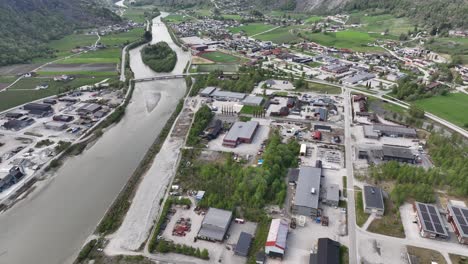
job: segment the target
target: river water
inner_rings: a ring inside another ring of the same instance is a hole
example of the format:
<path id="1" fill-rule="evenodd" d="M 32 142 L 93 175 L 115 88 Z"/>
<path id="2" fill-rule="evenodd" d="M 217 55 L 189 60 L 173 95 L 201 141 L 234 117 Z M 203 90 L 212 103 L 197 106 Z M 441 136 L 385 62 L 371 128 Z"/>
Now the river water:
<path id="1" fill-rule="evenodd" d="M 186 90 L 185 82 L 181 79 L 141 83 L 137 83 L 132 100 L 123 119 L 109 130 L 90 148 L 81 155 L 67 160 L 54 176 L 42 182 L 40 187 L 22 201 L 9 210 L 0 215 L 0 264 L 52 264 L 71 263 L 87 238 L 92 233 L 110 205 L 124 185 L 174 110 L 179 100 L 183 97 Z M 157 75 L 141 62 L 139 49 L 130 51 L 131 59 L 130 63 L 136 78 L 150 77 Z M 175 47 L 167 31 L 158 17 L 153 20 L 153 43 L 162 40 Z M 180 57 L 174 73 L 181 73 L 190 57 L 177 47 L 176 51 Z"/>

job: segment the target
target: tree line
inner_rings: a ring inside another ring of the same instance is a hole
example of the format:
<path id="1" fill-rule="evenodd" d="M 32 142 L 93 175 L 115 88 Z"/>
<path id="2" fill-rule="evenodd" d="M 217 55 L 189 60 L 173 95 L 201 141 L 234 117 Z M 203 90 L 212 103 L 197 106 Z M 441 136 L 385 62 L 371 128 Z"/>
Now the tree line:
<path id="1" fill-rule="evenodd" d="M 144 47 L 141 51 L 142 61 L 148 66 L 155 72 L 171 72 L 174 68 L 177 62 L 177 56 L 176 52 L 172 50 L 166 42 L 158 42 L 158 43 Z"/>

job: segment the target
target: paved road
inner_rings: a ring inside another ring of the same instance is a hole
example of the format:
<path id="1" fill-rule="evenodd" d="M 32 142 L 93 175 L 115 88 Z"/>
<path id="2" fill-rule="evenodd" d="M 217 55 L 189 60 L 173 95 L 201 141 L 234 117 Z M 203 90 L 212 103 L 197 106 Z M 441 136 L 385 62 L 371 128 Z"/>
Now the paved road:
<path id="1" fill-rule="evenodd" d="M 356 217 L 355 210 L 354 187 L 353 189 L 354 184 L 353 165 L 352 160 L 351 131 L 351 98 L 349 89 L 343 89 L 344 97 L 345 140 L 345 153 L 347 181 L 347 185 L 348 189 L 347 194 L 348 216 L 348 226 L 349 246 L 348 244 L 349 252 L 349 264 L 358 264 L 358 254 L 356 242 Z"/>

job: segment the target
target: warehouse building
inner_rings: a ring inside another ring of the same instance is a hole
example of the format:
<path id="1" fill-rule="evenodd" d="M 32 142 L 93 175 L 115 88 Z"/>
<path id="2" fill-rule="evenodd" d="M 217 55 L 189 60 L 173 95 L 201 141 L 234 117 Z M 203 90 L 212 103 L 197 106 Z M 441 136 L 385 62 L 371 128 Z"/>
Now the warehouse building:
<path id="1" fill-rule="evenodd" d="M 413 204 L 413 208 L 416 212 L 418 225 L 420 232 L 420 236 L 427 238 L 438 238 L 447 239 L 449 236 L 442 218 L 439 211 L 434 205 L 416 202 Z"/>
<path id="2" fill-rule="evenodd" d="M 364 125 L 363 127 L 364 137 L 366 138 L 375 139 L 379 139 L 379 135 L 378 133 L 374 131 L 373 126 L 369 125 Z"/>
<path id="3" fill-rule="evenodd" d="M 81 115 L 93 114 L 97 112 L 102 109 L 102 106 L 98 104 L 90 103 L 84 103 L 80 108 L 76 110 L 77 113 Z"/>
<path id="4" fill-rule="evenodd" d="M 265 246 L 265 252 L 268 256 L 282 259 L 285 253 L 287 238 L 289 229 L 288 224 L 285 220 L 279 219 L 273 219 L 271 223 L 267 239 Z"/>
<path id="5" fill-rule="evenodd" d="M 66 123 L 62 122 L 55 121 L 51 121 L 51 122 L 44 123 L 44 127 L 47 129 L 56 131 L 60 131 L 64 130 L 69 127 L 68 126 Z"/>
<path id="6" fill-rule="evenodd" d="M 34 123 L 34 119 L 30 118 L 24 118 L 20 119 L 13 119 L 6 121 L 3 125 L 4 128 L 8 130 L 18 131 L 29 126 L 30 125 Z"/>
<path id="7" fill-rule="evenodd" d="M 219 241 L 219 242 L 223 241 L 225 237 L 231 223 L 232 217 L 232 212 L 215 208 L 209 208 L 209 209 L 202 222 L 201 227 L 198 233 L 197 237 L 204 240 L 213 241 Z"/>
<path id="8" fill-rule="evenodd" d="M 23 106 L 23 109 L 29 112 L 30 115 L 38 117 L 43 117 L 48 116 L 54 112 L 51 106 L 52 105 L 47 104 L 35 103 L 30 103 Z"/>
<path id="9" fill-rule="evenodd" d="M 364 188 L 363 193 L 363 197 L 364 211 L 369 214 L 374 213 L 378 216 L 380 216 L 384 215 L 385 206 L 384 205 L 383 193 L 381 189 L 378 187 L 367 185 Z"/>
<path id="10" fill-rule="evenodd" d="M 453 226 L 454 232 L 458 239 L 459 243 L 468 245 L 468 208 L 466 207 L 456 206 L 449 204 L 447 208 L 447 218 L 448 222 Z"/>
<path id="11" fill-rule="evenodd" d="M 324 125 L 320 125 L 316 124 L 315 126 L 314 124 L 314 130 L 319 131 L 332 132 L 332 130 L 331 126 Z"/>
<path id="12" fill-rule="evenodd" d="M 401 126 L 397 126 L 380 124 L 374 124 L 373 126 L 373 130 L 381 136 L 400 137 L 416 138 L 417 136 L 416 130 L 414 129 Z"/>
<path id="13" fill-rule="evenodd" d="M 382 148 L 382 160 L 387 161 L 392 161 L 404 162 L 413 164 L 416 163 L 416 158 L 411 149 L 405 147 L 393 146 L 384 145 Z"/>
<path id="14" fill-rule="evenodd" d="M 233 148 L 242 143 L 251 143 L 259 126 L 259 123 L 255 121 L 250 121 L 246 122 L 235 122 L 229 131 L 226 135 L 223 140 L 223 146 L 229 147 L 233 147 Z"/>
<path id="15" fill-rule="evenodd" d="M 54 121 L 61 122 L 70 122 L 74 120 L 74 117 L 69 115 L 55 115 L 53 118 Z"/>
<path id="16" fill-rule="evenodd" d="M 207 87 L 203 89 L 200 93 L 201 96 L 204 97 L 208 97 L 218 88 L 214 87 Z"/>
<path id="17" fill-rule="evenodd" d="M 317 252 L 310 255 L 310 257 L 309 264 L 339 264 L 340 262 L 339 257 L 340 259 L 340 244 L 337 242 L 328 238 L 320 238 L 318 239 L 317 248 Z"/>
<path id="18" fill-rule="evenodd" d="M 247 257 L 252 241 L 252 235 L 245 232 L 241 232 L 237 243 L 234 249 L 234 253 L 237 255 L 245 257 Z"/>
<path id="19" fill-rule="evenodd" d="M 242 102 L 243 105 L 252 106 L 258 106 L 262 105 L 264 99 L 262 98 L 264 97 L 256 96 L 252 96 L 250 95 L 246 97 Z"/>
<path id="20" fill-rule="evenodd" d="M 335 184 L 331 184 L 326 187 L 326 191 L 325 196 L 323 200 L 324 203 L 330 206 L 337 207 L 339 203 L 339 185 Z"/>
<path id="21" fill-rule="evenodd" d="M 371 73 L 365 72 L 361 72 L 351 77 L 347 78 L 343 80 L 343 84 L 348 85 L 353 85 L 359 83 L 375 78 L 375 75 Z"/>
<path id="22" fill-rule="evenodd" d="M 18 182 L 19 181 L 26 175 L 23 168 L 19 166 L 15 166 L 10 169 L 8 173 L 4 178 L 0 179 L 0 193 L 7 189 Z"/>
<path id="23" fill-rule="evenodd" d="M 246 94 L 242 93 L 233 92 L 227 91 L 223 91 L 219 89 L 217 89 L 209 95 L 216 100 L 225 101 L 239 101 L 243 100 L 246 96 Z"/>
<path id="24" fill-rule="evenodd" d="M 320 168 L 302 166 L 299 172 L 296 191 L 293 202 L 292 211 L 295 214 L 307 216 L 311 217 L 315 217 L 318 215 L 319 207 L 319 203 L 321 183 L 321 175 L 322 169 Z"/>

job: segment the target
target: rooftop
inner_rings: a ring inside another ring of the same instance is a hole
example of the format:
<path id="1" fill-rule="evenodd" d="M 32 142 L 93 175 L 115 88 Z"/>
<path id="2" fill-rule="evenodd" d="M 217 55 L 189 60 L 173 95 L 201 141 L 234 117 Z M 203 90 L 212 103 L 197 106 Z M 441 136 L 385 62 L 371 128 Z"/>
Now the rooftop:
<path id="1" fill-rule="evenodd" d="M 231 221 L 232 217 L 232 212 L 215 208 L 209 208 L 209 209 L 202 222 L 202 225 L 198 234 L 199 236 L 203 236 L 218 240 L 223 240 L 225 234 Z"/>
<path id="2" fill-rule="evenodd" d="M 373 186 L 368 185 L 364 186 L 364 194 L 365 206 L 368 207 L 373 208 L 380 209 L 384 210 L 384 204 L 382 191 L 380 188 Z"/>
<path id="3" fill-rule="evenodd" d="M 383 154 L 385 156 L 402 158 L 409 159 L 414 159 L 414 155 L 411 149 L 403 147 L 393 146 L 384 145 L 382 148 Z"/>
<path id="4" fill-rule="evenodd" d="M 438 210 L 434 205 L 415 202 L 418 218 L 421 225 L 424 231 L 436 234 L 443 236 L 448 236 L 447 231 L 442 221 L 441 215 Z"/>
<path id="5" fill-rule="evenodd" d="M 257 96 L 252 96 L 251 95 L 247 96 L 242 102 L 245 104 L 254 105 L 261 105 L 263 101 L 263 97 Z"/>
<path id="6" fill-rule="evenodd" d="M 320 185 L 322 168 L 309 167 L 305 166 L 300 168 L 294 202 L 295 206 L 302 206 L 312 208 L 319 208 L 319 201 Z"/>
<path id="7" fill-rule="evenodd" d="M 319 238 L 318 241 L 317 249 L 317 253 L 315 254 L 311 254 L 309 264 L 338 264 L 340 263 L 339 259 L 340 253 L 339 254 L 340 248 L 340 244 L 337 242 L 328 238 Z"/>
<path id="8" fill-rule="evenodd" d="M 241 100 L 245 98 L 247 94 L 234 92 L 219 90 L 221 89 L 216 89 L 215 91 L 211 93 L 211 96 L 216 97 L 220 97 L 236 99 Z"/>
<path id="9" fill-rule="evenodd" d="M 377 132 L 390 133 L 406 134 L 416 136 L 416 130 L 412 128 L 409 128 L 401 126 L 397 126 L 381 124 L 374 124 L 373 126 L 373 130 Z"/>
<path id="10" fill-rule="evenodd" d="M 468 237 L 468 208 L 449 204 L 448 209 L 459 231 L 461 236 L 466 237 Z"/>
<path id="11" fill-rule="evenodd" d="M 336 184 L 331 184 L 327 186 L 326 191 L 326 200 L 331 201 L 339 201 L 339 186 Z"/>
<path id="12" fill-rule="evenodd" d="M 251 138 L 253 135 L 259 124 L 258 122 L 254 121 L 250 121 L 246 122 L 235 122 L 225 137 L 224 140 L 229 141 L 236 141 L 240 138 Z"/>
<path id="13" fill-rule="evenodd" d="M 234 250 L 236 254 L 243 256 L 247 256 L 248 254 L 249 249 L 251 245 L 252 239 L 252 235 L 245 232 L 241 232 L 237 243 Z"/>

